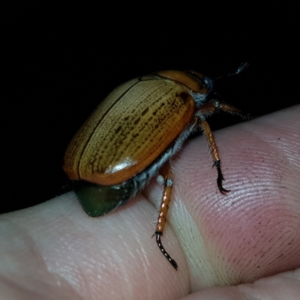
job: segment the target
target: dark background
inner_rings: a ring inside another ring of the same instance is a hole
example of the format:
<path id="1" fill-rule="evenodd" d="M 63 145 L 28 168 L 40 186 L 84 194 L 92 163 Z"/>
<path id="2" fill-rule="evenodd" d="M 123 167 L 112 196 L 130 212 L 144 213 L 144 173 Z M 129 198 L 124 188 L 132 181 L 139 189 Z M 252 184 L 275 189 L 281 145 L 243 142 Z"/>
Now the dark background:
<path id="1" fill-rule="evenodd" d="M 98 104 L 114 87 L 134 77 L 164 69 L 194 69 L 213 78 L 234 71 L 242 61 L 250 61 L 250 67 L 241 76 L 225 79 L 218 89 L 223 99 L 256 117 L 299 103 L 298 91 L 299 87 L 299 47 L 295 44 L 299 43 L 298 9 L 291 3 L 276 1 L 264 6 L 258 6 L 252 1 L 243 1 L 240 5 L 226 3 L 218 4 L 212 2 L 198 1 L 196 6 L 186 3 L 163 6 L 146 2 L 130 6 L 113 2 L 95 6 L 71 6 L 67 4 L 47 3 L 43 1 L 2 1 L 0 5 L 1 29 L 1 70 L 2 75 L 1 94 L 1 148 L 2 152 L 0 213 L 23 208 L 45 201 L 68 190 L 69 185 L 61 167 L 65 148 L 75 132 Z M 241 121 L 235 118 L 212 117 L 212 128 L 218 129 Z"/>

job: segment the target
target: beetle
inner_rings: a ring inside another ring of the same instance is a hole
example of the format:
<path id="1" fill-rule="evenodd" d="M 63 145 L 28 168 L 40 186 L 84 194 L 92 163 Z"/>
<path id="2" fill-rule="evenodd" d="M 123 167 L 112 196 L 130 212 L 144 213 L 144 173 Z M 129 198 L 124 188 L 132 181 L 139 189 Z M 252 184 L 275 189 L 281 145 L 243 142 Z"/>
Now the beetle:
<path id="1" fill-rule="evenodd" d="M 192 133 L 201 129 L 207 140 L 212 155 L 213 163 L 217 170 L 217 185 L 219 190 L 223 195 L 230 191 L 222 187 L 223 177 L 218 149 L 210 127 L 206 118 L 219 111 L 242 115 L 238 109 L 228 104 L 218 100 L 213 92 L 213 80 L 206 76 L 195 71 L 186 71 L 166 70 L 133 79 L 121 85 L 111 92 L 97 108 L 79 130 L 70 143 L 65 154 L 63 168 L 69 179 L 74 180 L 74 189 L 85 212 L 92 217 L 102 216 L 122 205 L 144 188 L 147 183 L 159 172 L 163 176 L 164 188 L 155 234 L 158 247 L 174 268 L 178 268 L 177 264 L 166 251 L 161 242 L 173 186 L 172 173 L 169 161 Z M 240 67 L 236 72 L 228 75 L 237 74 L 244 68 Z"/>

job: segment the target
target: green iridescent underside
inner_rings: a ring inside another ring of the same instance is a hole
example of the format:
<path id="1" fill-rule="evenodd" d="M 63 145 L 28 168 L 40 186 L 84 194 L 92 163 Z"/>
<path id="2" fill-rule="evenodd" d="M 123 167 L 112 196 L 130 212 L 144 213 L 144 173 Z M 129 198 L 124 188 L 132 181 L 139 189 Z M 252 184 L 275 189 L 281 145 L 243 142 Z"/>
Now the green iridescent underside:
<path id="1" fill-rule="evenodd" d="M 134 188 L 131 179 L 121 184 L 112 186 L 102 186 L 95 184 L 83 181 L 74 181 L 74 189 L 77 196 L 84 210 L 88 215 L 92 217 L 96 217 L 104 215 L 115 209 L 120 206 L 125 204 L 136 192 Z"/>

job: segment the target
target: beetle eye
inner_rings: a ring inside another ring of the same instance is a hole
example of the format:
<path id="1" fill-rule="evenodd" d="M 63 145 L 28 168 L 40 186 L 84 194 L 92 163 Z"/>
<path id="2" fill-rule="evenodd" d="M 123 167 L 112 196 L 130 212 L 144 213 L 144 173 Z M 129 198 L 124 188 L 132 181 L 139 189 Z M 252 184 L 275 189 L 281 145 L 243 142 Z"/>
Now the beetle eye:
<path id="1" fill-rule="evenodd" d="M 200 85 L 199 87 L 200 89 L 205 88 L 207 89 L 207 93 L 210 93 L 212 91 L 213 87 L 213 80 L 208 77 L 205 76 L 197 72 L 190 70 L 186 70 L 185 72 L 192 76 L 199 84 Z"/>

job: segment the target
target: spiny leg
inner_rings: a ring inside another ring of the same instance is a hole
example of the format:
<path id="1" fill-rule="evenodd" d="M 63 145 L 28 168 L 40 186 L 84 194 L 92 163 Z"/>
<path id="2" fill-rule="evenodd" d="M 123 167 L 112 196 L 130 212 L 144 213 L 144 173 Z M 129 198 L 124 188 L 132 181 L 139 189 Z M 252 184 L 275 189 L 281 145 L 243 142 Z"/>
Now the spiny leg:
<path id="1" fill-rule="evenodd" d="M 167 213 L 168 212 L 169 204 L 171 198 L 171 194 L 173 185 L 172 174 L 171 168 L 169 163 L 166 163 L 160 172 L 161 174 L 164 178 L 164 188 L 162 197 L 162 201 L 161 205 L 157 224 L 155 233 L 156 237 L 156 241 L 159 248 L 163 254 L 166 258 L 177 271 L 178 266 L 175 260 L 173 260 L 169 254 L 166 251 L 163 246 L 161 242 L 161 236 L 163 235 L 163 231 L 165 226 Z"/>
<path id="2" fill-rule="evenodd" d="M 241 113 L 240 110 L 233 106 L 223 102 L 222 103 L 217 100 L 212 100 L 212 101 L 204 104 L 200 107 L 196 115 L 200 120 L 200 125 L 207 140 L 208 141 L 214 163 L 214 165 L 217 169 L 218 174 L 217 181 L 218 188 L 221 193 L 224 194 L 231 191 L 224 188 L 223 189 L 222 182 L 224 179 L 221 169 L 221 163 L 217 146 L 212 132 L 209 125 L 205 119 L 207 117 L 214 114 L 219 111 L 221 111 L 240 116 L 240 117 L 244 119 L 250 118 Z"/>
<path id="3" fill-rule="evenodd" d="M 224 102 L 220 103 L 217 101 L 212 103 L 217 111 L 218 110 L 219 110 L 223 112 L 229 113 L 233 115 L 236 115 L 240 117 L 244 120 L 248 120 L 252 118 L 251 117 L 248 113 L 248 115 L 243 114 L 240 110 L 233 106 Z"/>
<path id="4" fill-rule="evenodd" d="M 221 169 L 221 163 L 219 153 L 213 134 L 207 121 L 201 119 L 200 123 L 204 134 L 209 144 L 209 146 L 214 163 L 214 165 L 217 169 L 218 175 L 217 179 L 217 183 L 219 191 L 223 194 L 225 194 L 231 191 L 226 189 L 222 187 L 222 182 L 224 179 Z"/>
<path id="5" fill-rule="evenodd" d="M 232 114 L 232 115 L 236 115 L 240 117 L 245 120 L 250 118 L 250 116 L 248 115 L 243 114 L 240 110 L 233 106 L 224 102 L 220 102 L 217 100 L 211 100 L 213 101 L 203 104 L 198 110 L 197 115 L 202 119 L 212 115 L 220 111 Z"/>

